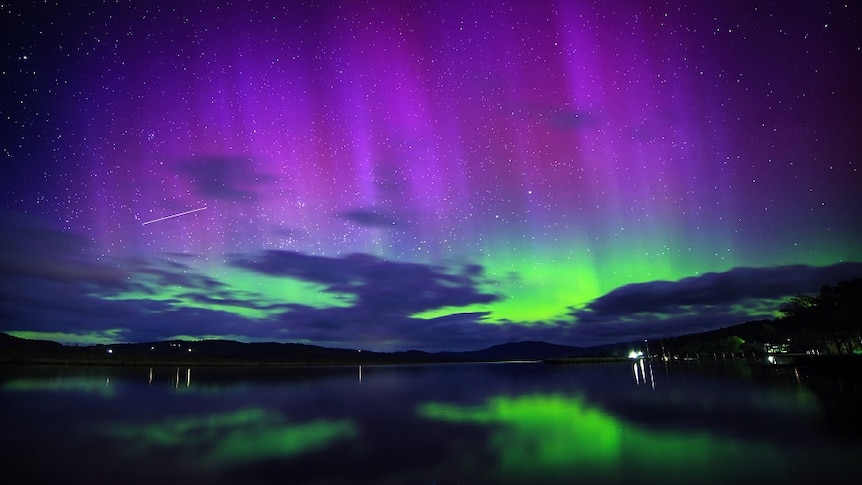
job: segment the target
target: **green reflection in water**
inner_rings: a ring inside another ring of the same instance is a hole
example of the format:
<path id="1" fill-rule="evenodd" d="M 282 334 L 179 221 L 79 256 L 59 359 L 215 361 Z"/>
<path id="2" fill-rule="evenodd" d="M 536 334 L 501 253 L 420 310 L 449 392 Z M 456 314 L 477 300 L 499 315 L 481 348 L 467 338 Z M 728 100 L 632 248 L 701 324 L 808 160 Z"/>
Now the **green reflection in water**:
<path id="1" fill-rule="evenodd" d="M 171 418 L 160 422 L 142 425 L 116 425 L 109 430 L 107 434 L 126 440 L 147 451 L 159 448 L 195 454 L 186 458 L 211 467 L 282 457 L 287 457 L 322 449 L 339 439 L 355 438 L 358 433 L 353 423 L 347 420 L 319 420 L 302 423 L 287 423 L 280 414 L 257 408 L 246 408 L 235 412 L 198 417 Z"/>
<path id="2" fill-rule="evenodd" d="M 114 395 L 114 388 L 109 377 L 61 377 L 52 379 L 38 378 L 19 378 L 10 380 L 2 384 L 2 390 L 7 391 L 22 392 L 61 391 L 81 392 L 94 394 L 98 394 L 105 397 L 110 397 Z"/>
<path id="3" fill-rule="evenodd" d="M 727 478 L 739 471 L 740 463 L 756 463 L 761 472 L 778 469 L 782 458 L 776 450 L 768 446 L 712 436 L 705 433 L 648 430 L 625 422 L 585 403 L 584 398 L 553 395 L 531 395 L 516 397 L 494 397 L 479 406 L 471 407 L 432 402 L 421 405 L 418 411 L 421 416 L 436 421 L 487 425 L 492 428 L 487 450 L 497 459 L 499 481 L 547 480 L 554 477 L 586 478 L 603 481 L 635 480 L 643 476 L 661 476 L 665 482 L 686 482 L 695 477 Z"/>

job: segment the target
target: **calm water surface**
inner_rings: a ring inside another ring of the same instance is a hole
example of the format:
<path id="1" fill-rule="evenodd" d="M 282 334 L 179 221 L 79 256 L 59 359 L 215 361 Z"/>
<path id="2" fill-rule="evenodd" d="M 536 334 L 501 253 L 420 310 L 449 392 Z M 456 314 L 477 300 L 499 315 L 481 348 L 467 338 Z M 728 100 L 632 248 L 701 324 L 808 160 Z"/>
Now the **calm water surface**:
<path id="1" fill-rule="evenodd" d="M 809 378 L 793 371 L 763 370 L 740 363 L 719 367 L 618 364 L 553 366 L 536 363 L 352 367 L 200 368 L 0 367 L 0 463 L 4 483 L 158 484 L 163 483 L 393 484 L 708 483 L 743 482 L 796 483 L 854 477 L 861 459 L 858 382 Z"/>

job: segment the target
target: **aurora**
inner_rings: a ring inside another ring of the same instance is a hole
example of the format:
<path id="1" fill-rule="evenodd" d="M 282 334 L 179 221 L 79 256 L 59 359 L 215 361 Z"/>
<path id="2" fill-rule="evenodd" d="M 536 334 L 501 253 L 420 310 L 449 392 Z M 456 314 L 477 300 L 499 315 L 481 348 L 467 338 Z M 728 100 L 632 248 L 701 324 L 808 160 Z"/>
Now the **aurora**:
<path id="1" fill-rule="evenodd" d="M 472 350 L 508 341 L 537 340 L 583 346 L 677 335 L 773 317 L 782 299 L 862 275 L 861 141 L 853 129 L 861 124 L 859 5 L 830 2 L 815 5 L 736 1 L 719 5 L 622 1 L 607 5 L 551 1 L 457 2 L 278 2 L 257 0 L 232 4 L 191 0 L 179 6 L 165 2 L 71 6 L 29 2 L 10 4 L 2 77 L 0 151 L 4 174 L 0 199 L 0 332 L 81 344 L 208 338 L 309 343 L 376 350 Z"/>

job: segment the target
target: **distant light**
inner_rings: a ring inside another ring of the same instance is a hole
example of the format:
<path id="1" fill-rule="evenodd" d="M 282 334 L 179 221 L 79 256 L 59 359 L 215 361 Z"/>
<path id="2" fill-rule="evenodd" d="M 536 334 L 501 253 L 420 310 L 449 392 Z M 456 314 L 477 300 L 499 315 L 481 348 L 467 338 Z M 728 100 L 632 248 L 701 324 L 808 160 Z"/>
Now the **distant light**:
<path id="1" fill-rule="evenodd" d="M 628 357 L 631 359 L 637 359 L 643 357 L 643 352 L 641 351 L 637 351 L 633 350 L 629 353 Z"/>
<path id="2" fill-rule="evenodd" d="M 113 352 L 113 350 L 109 348 L 108 350 L 107 348 L 107 353 L 110 354 L 114 353 Z"/>

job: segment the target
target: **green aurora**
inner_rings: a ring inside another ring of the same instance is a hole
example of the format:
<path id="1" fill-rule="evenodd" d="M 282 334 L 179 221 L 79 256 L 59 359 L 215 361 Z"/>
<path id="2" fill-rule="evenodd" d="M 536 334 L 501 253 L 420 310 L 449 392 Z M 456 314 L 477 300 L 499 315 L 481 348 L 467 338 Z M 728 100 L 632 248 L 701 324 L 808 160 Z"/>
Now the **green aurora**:
<path id="1" fill-rule="evenodd" d="M 734 463 L 748 460 L 757 455 L 763 474 L 786 465 L 780 453 L 767 444 L 750 444 L 699 432 L 685 433 L 677 431 L 652 430 L 628 423 L 587 403 L 583 397 L 556 395 L 526 395 L 515 397 L 500 396 L 489 399 L 480 406 L 464 406 L 434 402 L 424 404 L 418 410 L 419 416 L 439 422 L 480 425 L 490 428 L 486 451 L 496 458 L 496 477 L 503 483 L 526 483 L 532 478 L 540 482 L 569 476 L 572 480 L 603 481 L 618 483 L 644 475 L 665 477 L 668 483 L 690 483 L 693 477 L 730 477 L 735 470 Z"/>
<path id="2" fill-rule="evenodd" d="M 211 468 L 216 468 L 269 459 L 295 456 L 322 449 L 339 440 L 354 439 L 357 435 L 357 428 L 348 420 L 317 420 L 300 423 L 286 422 L 280 414 L 260 408 L 252 407 L 231 412 L 199 416 L 169 418 L 158 422 L 139 425 L 114 425 L 106 429 L 106 434 L 132 443 L 136 452 L 142 449 L 149 451 L 155 448 L 178 452 L 192 450 L 203 451 L 195 454 L 195 464 Z"/>

